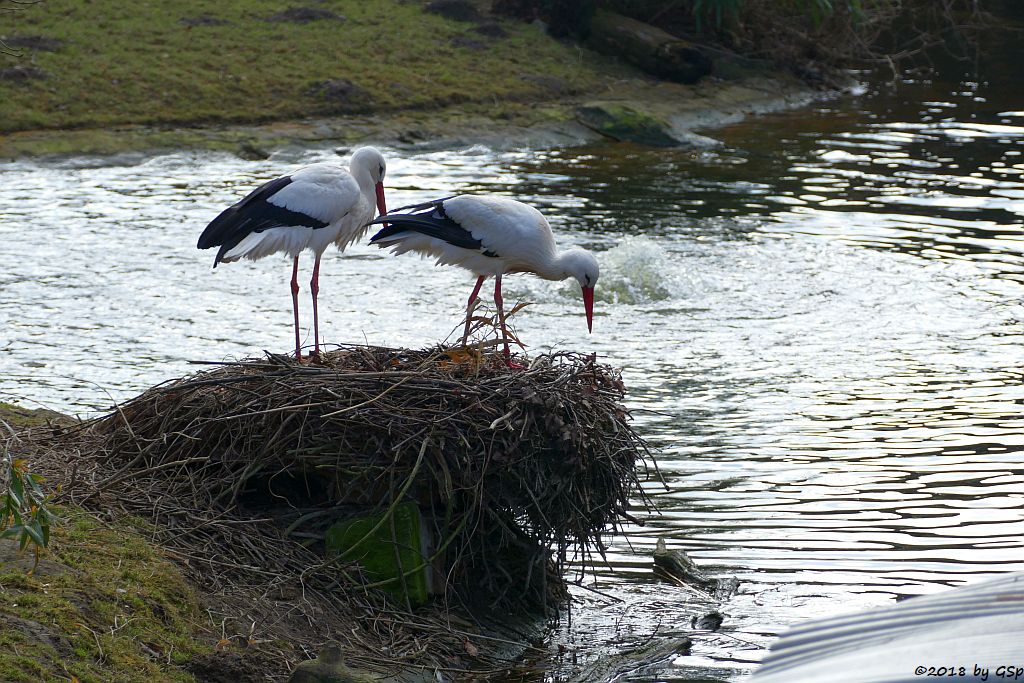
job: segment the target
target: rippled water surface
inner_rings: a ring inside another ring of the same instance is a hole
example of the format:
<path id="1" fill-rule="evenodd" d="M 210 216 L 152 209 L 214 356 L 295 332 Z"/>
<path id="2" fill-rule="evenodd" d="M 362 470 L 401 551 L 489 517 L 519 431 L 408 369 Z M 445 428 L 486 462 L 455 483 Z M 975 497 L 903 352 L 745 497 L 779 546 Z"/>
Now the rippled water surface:
<path id="1" fill-rule="evenodd" d="M 585 583 L 572 617 L 550 635 L 568 654 L 549 669 L 555 677 L 599 653 L 690 632 L 691 595 L 651 577 L 649 552 L 660 535 L 715 574 L 741 578 L 741 592 L 720 608 L 727 618 L 720 633 L 696 633 L 691 653 L 634 675 L 632 680 L 737 679 L 754 668 L 775 634 L 794 621 L 875 605 L 1005 571 L 1024 570 L 1024 327 L 1024 96 L 1021 88 L 963 80 L 884 87 L 711 132 L 723 145 L 703 150 L 663 151 L 608 144 L 573 149 L 497 151 L 476 147 L 440 151 L 388 150 L 391 205 L 465 191 L 509 194 L 534 203 L 548 215 L 561 241 L 597 250 L 602 269 L 594 334 L 587 336 L 578 287 L 520 276 L 507 278 L 506 299 L 536 302 L 516 318 L 519 331 L 534 353 L 553 346 L 592 351 L 623 369 L 638 427 L 657 448 L 664 481 L 647 484 L 660 514 L 612 539 L 607 564 Z M 74 159 L 58 163 L 16 162 L 0 167 L 0 398 L 89 415 L 191 369 L 188 360 L 233 358 L 290 348 L 289 263 L 274 259 L 210 269 L 212 253 L 195 251 L 196 236 L 213 216 L 252 186 L 302 163 L 337 158 L 334 149 L 286 151 L 264 161 L 186 152 L 133 161 Z M 360 243 L 341 256 L 329 252 L 321 274 L 321 315 L 327 341 L 419 346 L 441 339 L 455 326 L 472 283 L 469 275 L 410 257 L 394 258 Z"/>

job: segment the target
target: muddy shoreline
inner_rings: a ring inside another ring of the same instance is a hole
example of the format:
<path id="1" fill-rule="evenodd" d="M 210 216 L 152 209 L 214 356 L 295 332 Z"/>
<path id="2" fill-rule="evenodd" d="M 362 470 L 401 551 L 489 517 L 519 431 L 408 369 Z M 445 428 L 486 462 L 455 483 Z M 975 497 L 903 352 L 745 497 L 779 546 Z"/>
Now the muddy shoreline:
<path id="1" fill-rule="evenodd" d="M 491 105 L 465 103 L 447 108 L 406 110 L 366 115 L 243 124 L 178 127 L 142 126 L 25 131 L 0 136 L 0 159 L 11 160 L 28 157 L 54 161 L 71 156 L 149 156 L 171 150 L 191 149 L 229 152 L 245 158 L 262 158 L 285 148 L 373 143 L 414 151 L 482 144 L 495 149 L 572 146 L 607 139 L 646 142 L 615 130 L 603 132 L 582 112 L 596 110 L 617 116 L 623 111 L 630 113 L 627 129 L 640 117 L 645 131 L 656 126 L 668 145 L 710 146 L 716 143 L 698 132 L 733 123 L 751 115 L 798 107 L 834 93 L 812 90 L 795 79 L 781 74 L 756 74 L 733 80 L 708 79 L 694 86 L 649 80 L 633 79 L 608 83 L 607 91 L 536 102 L 495 102 Z"/>

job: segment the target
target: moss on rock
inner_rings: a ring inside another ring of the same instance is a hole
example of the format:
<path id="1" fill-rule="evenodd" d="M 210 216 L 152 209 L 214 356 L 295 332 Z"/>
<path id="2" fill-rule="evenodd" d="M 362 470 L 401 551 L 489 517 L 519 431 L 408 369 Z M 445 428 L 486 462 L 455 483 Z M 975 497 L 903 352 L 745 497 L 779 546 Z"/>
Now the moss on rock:
<path id="1" fill-rule="evenodd" d="M 678 146 L 681 142 L 671 135 L 668 123 L 648 113 L 642 112 L 632 107 L 618 103 L 589 103 L 576 109 L 577 120 L 583 125 L 605 136 L 616 140 L 661 147 Z"/>

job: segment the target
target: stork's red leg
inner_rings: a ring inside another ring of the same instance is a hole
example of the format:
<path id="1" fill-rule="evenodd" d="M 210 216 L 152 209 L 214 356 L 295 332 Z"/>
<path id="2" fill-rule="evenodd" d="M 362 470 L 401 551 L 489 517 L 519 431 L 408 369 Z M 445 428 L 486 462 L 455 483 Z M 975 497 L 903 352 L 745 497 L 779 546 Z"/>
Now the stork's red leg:
<path id="1" fill-rule="evenodd" d="M 318 281 L 318 277 L 321 258 L 320 254 L 317 254 L 315 261 L 312 277 L 310 283 L 312 298 L 313 321 L 314 329 L 314 354 L 319 356 L 319 333 L 318 314 L 317 299 L 319 290 Z"/>
<path id="2" fill-rule="evenodd" d="M 462 341 L 463 345 L 467 344 L 470 331 L 471 318 L 474 305 L 485 278 L 485 276 L 481 275 L 478 278 L 474 289 L 468 300 L 467 311 L 464 334 Z"/>
<path id="3" fill-rule="evenodd" d="M 511 368 L 510 351 L 508 340 L 508 335 L 505 320 L 505 315 L 503 309 L 503 299 L 501 293 L 501 274 L 495 276 L 495 282 L 494 299 L 498 313 L 504 348 L 504 354 L 506 362 Z"/>
<path id="4" fill-rule="evenodd" d="M 296 255 L 293 262 L 293 271 L 291 281 L 291 287 L 293 306 L 293 312 L 295 332 L 295 343 L 296 359 L 301 360 L 301 347 L 299 327 L 299 321 L 298 298 L 299 286 L 297 281 L 298 265 L 299 259 Z"/>

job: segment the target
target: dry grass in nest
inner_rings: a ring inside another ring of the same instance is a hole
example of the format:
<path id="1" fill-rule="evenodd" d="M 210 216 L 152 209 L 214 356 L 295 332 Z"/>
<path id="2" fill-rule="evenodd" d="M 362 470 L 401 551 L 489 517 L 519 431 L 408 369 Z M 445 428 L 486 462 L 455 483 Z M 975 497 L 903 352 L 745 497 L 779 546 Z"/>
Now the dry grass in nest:
<path id="1" fill-rule="evenodd" d="M 151 521 L 155 540 L 188 567 L 206 590 L 250 620 L 248 640 L 288 639 L 306 646 L 306 652 L 283 653 L 285 659 L 302 659 L 323 641 L 341 641 L 354 664 L 382 668 L 411 664 L 447 668 L 503 666 L 487 656 L 494 648 L 466 645 L 466 631 L 429 615 L 452 605 L 496 607 L 521 614 L 548 613 L 567 596 L 563 574 L 569 560 L 585 565 L 603 548 L 602 536 L 626 518 L 631 495 L 641 495 L 636 468 L 647 448 L 629 425 L 619 374 L 589 357 L 565 352 L 538 356 L 522 369 L 507 369 L 498 355 L 460 349 L 405 350 L 356 345 L 323 355 L 317 362 L 301 364 L 283 355 L 224 364 L 151 389 L 105 416 L 64 434 L 56 451 L 78 450 L 71 471 L 61 466 L 65 500 L 92 509 L 119 510 Z M 389 510 L 405 499 L 416 501 L 432 527 L 448 583 L 443 598 L 430 608 L 414 610 L 372 587 L 357 565 L 322 555 L 323 529 L 357 510 Z"/>

